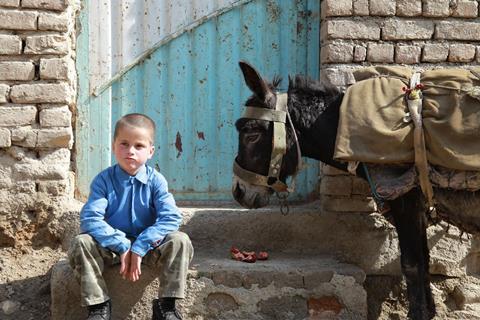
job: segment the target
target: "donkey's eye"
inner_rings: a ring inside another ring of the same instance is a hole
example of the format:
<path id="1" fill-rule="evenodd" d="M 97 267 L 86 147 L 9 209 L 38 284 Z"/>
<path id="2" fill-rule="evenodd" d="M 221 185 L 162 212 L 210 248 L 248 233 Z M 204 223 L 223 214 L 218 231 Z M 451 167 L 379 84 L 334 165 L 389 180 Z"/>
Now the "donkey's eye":
<path id="1" fill-rule="evenodd" d="M 260 137 L 260 133 L 256 132 L 258 133 L 249 133 L 245 134 L 245 140 L 249 143 L 254 143 L 258 141 Z"/>

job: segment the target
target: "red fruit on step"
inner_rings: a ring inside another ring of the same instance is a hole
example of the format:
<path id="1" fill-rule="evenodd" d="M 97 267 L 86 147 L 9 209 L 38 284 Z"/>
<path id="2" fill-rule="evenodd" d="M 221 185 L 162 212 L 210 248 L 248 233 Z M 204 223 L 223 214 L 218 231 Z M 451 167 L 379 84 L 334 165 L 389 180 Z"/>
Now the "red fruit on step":
<path id="1" fill-rule="evenodd" d="M 257 259 L 260 260 L 267 260 L 268 258 L 268 254 L 269 253 L 265 252 L 262 251 L 258 253 L 258 255 Z"/>
<path id="2" fill-rule="evenodd" d="M 246 255 L 245 255 L 242 261 L 248 263 L 252 263 L 256 262 L 257 258 L 255 252 L 252 253 L 254 254 Z"/>
<path id="3" fill-rule="evenodd" d="M 230 250 L 230 254 L 232 259 L 239 261 L 241 261 L 245 258 L 243 254 L 241 253 L 239 249 L 232 246 Z"/>

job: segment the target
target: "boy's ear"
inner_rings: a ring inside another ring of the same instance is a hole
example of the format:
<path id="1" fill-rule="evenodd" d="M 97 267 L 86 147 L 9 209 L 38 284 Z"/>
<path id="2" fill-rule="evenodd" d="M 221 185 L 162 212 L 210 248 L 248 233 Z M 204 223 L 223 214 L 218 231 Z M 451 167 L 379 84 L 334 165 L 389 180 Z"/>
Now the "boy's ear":
<path id="1" fill-rule="evenodd" d="M 153 145 L 150 146 L 150 147 L 148 159 L 151 159 L 153 155 L 155 150 L 155 146 Z"/>

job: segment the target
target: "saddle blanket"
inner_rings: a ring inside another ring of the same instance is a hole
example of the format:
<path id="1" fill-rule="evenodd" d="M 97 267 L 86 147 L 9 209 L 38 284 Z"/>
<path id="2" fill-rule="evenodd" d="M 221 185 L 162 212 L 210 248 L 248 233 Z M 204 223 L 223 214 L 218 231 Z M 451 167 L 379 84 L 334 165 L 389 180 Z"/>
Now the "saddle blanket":
<path id="1" fill-rule="evenodd" d="M 399 165 L 367 164 L 368 171 L 376 192 L 381 199 L 386 200 L 393 200 L 406 193 L 418 185 L 418 174 L 415 167 L 407 164 Z M 473 192 L 480 190 L 480 171 L 459 171 L 436 166 L 429 166 L 428 177 L 434 188 L 448 189 L 453 190 L 463 190 Z"/>
<path id="2" fill-rule="evenodd" d="M 405 88 L 409 88 L 409 83 L 414 71 L 404 67 L 371 67 L 353 72 L 357 82 L 347 89 L 340 108 L 340 116 L 337 134 L 334 158 L 340 161 L 357 161 L 382 164 L 407 163 L 414 163 L 414 141 L 413 134 L 414 124 L 410 121 L 405 96 Z M 420 79 L 423 97 L 422 115 L 428 163 L 455 170 L 480 171 L 480 69 L 442 69 L 422 71 Z"/>

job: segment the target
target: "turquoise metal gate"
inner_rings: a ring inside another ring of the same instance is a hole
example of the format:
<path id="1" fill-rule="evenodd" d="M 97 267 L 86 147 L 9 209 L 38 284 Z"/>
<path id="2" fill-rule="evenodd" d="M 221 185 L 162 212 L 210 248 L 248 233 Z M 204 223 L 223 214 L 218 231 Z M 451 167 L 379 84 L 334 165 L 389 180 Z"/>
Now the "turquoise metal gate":
<path id="1" fill-rule="evenodd" d="M 108 52 L 116 45 L 116 38 L 122 40 L 120 33 L 130 31 L 111 24 L 111 30 L 92 31 L 99 15 L 96 1 L 84 1 L 80 20 L 82 28 L 79 35 L 77 65 L 79 76 L 79 89 L 76 148 L 77 152 L 77 194 L 81 199 L 87 196 L 90 181 L 98 172 L 112 163 L 111 146 L 112 125 L 125 113 L 140 112 L 151 116 L 157 122 L 156 154 L 149 164 L 156 167 L 166 176 L 171 190 L 179 200 L 230 200 L 232 165 L 237 146 L 237 135 L 233 123 L 241 115 L 243 103 L 250 93 L 244 83 L 237 62 L 242 59 L 251 62 L 264 75 L 271 78 L 277 73 L 284 78 L 282 88 L 286 90 L 288 74 L 302 73 L 314 78 L 319 78 L 319 0 L 275 0 L 227 1 L 218 8 L 197 10 L 204 13 L 199 17 L 182 18 L 184 23 L 145 48 L 130 61 L 114 68 L 110 66 L 106 74 L 98 75 L 98 62 L 91 57 L 92 45 L 110 39 L 111 46 L 106 48 Z M 297 179 L 297 197 L 304 198 L 317 188 L 319 163 L 307 161 L 307 168 Z M 116 54 L 101 52 L 102 61 Z M 175 12 L 169 12 L 170 19 L 175 19 Z M 147 8 L 135 9 L 140 12 Z"/>

